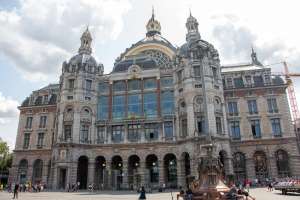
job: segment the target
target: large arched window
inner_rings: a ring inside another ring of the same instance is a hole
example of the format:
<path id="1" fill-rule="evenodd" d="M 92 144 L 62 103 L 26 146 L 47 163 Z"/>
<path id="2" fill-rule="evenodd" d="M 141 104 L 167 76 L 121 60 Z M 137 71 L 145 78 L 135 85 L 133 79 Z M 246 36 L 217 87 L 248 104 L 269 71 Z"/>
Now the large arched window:
<path id="1" fill-rule="evenodd" d="M 147 117 L 156 117 L 157 115 L 157 93 L 153 92 L 148 92 L 150 93 L 145 93 L 144 96 L 144 113 L 146 116 Z"/>
<path id="2" fill-rule="evenodd" d="M 246 159 L 244 154 L 240 152 L 238 152 L 233 155 L 233 166 L 236 180 L 242 182 L 246 179 Z"/>
<path id="3" fill-rule="evenodd" d="M 28 163 L 29 162 L 25 159 L 22 159 L 24 160 L 21 160 L 19 164 L 18 173 L 19 181 L 21 184 L 26 182 L 27 180 Z"/>
<path id="4" fill-rule="evenodd" d="M 289 170 L 289 162 L 288 153 L 286 151 L 282 150 L 277 150 L 275 154 L 276 158 L 276 162 L 277 166 L 278 174 L 279 177 L 288 177 L 290 175 Z"/>

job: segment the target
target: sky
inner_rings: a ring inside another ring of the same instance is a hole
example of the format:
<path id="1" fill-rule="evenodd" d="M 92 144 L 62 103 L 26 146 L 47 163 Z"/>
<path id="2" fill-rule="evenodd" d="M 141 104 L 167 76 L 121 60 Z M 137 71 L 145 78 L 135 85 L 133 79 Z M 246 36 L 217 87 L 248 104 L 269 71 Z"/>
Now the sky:
<path id="1" fill-rule="evenodd" d="M 112 69 L 116 58 L 130 46 L 145 37 L 146 30 L 145 26 L 151 15 L 152 6 L 154 7 L 156 19 L 161 22 L 162 36 L 169 40 L 174 46 L 180 47 L 185 41 L 186 28 L 185 23 L 190 10 L 199 23 L 199 30 L 202 38 L 214 45 L 219 52 L 222 65 L 238 63 L 250 62 L 251 45 L 256 50 L 258 58 L 264 65 L 269 65 L 274 72 L 283 72 L 282 64 L 272 65 L 272 64 L 284 61 L 288 63 L 290 72 L 300 72 L 300 28 L 298 27 L 300 16 L 298 1 L 288 0 L 282 1 L 238 0 L 217 1 L 213 0 L 88 0 L 0 0 L 0 135 L 9 145 L 13 150 L 16 137 L 19 111 L 17 108 L 31 92 L 49 84 L 58 82 L 63 61 L 68 60 L 77 53 L 80 43 L 80 36 L 88 25 L 93 38 L 93 55 L 97 61 L 104 64 L 105 73 L 109 73 Z M 300 78 L 294 78 L 294 82 L 297 98 L 300 106 Z"/>

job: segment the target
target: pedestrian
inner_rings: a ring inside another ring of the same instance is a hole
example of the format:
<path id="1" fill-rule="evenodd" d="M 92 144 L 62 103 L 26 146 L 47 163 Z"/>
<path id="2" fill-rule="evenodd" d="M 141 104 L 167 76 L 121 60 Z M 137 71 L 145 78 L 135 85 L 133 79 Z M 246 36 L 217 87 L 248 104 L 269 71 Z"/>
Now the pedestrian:
<path id="1" fill-rule="evenodd" d="M 143 185 L 140 191 L 140 193 L 139 200 L 145 200 L 146 198 L 146 192 L 144 187 Z"/>
<path id="2" fill-rule="evenodd" d="M 17 182 L 14 187 L 13 193 L 14 195 L 13 194 L 13 199 L 16 199 L 14 198 L 18 199 L 18 195 L 19 185 Z"/>
<path id="3" fill-rule="evenodd" d="M 250 187 L 250 182 L 247 178 L 246 180 L 246 183 L 245 184 L 247 192 L 249 193 Z"/>
<path id="4" fill-rule="evenodd" d="M 184 198 L 184 191 L 180 185 L 180 189 L 179 187 L 180 190 L 178 194 L 177 195 L 177 200 L 179 200 L 180 196 L 183 200 Z"/>
<path id="5" fill-rule="evenodd" d="M 187 200 L 192 200 L 193 195 L 192 190 L 188 187 L 186 192 L 187 198 Z"/>

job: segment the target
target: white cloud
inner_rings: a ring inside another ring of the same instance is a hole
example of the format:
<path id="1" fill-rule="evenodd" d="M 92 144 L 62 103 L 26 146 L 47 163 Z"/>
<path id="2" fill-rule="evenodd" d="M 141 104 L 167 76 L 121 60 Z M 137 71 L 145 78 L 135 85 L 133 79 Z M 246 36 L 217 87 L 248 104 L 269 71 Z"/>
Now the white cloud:
<path id="1" fill-rule="evenodd" d="M 0 93 L 0 125 L 1 123 L 3 124 L 8 122 L 12 119 L 17 117 L 19 113 L 17 108 L 19 104 L 16 100 L 12 99 L 13 98 L 3 96 L 1 92 Z"/>
<path id="2" fill-rule="evenodd" d="M 123 28 L 122 16 L 131 8 L 130 3 L 126 0 L 63 0 L 65 1 L 57 0 L 41 0 L 37 1 L 33 0 L 25 0 L 20 2 L 20 7 L 8 11 L 0 10 L 0 55 L 4 56 L 9 61 L 21 72 L 24 77 L 30 80 L 47 80 L 52 76 L 57 78 L 61 67 L 61 63 L 77 51 L 80 35 L 88 24 L 93 35 L 96 35 L 94 44 L 100 43 L 104 40 L 115 40 Z"/>

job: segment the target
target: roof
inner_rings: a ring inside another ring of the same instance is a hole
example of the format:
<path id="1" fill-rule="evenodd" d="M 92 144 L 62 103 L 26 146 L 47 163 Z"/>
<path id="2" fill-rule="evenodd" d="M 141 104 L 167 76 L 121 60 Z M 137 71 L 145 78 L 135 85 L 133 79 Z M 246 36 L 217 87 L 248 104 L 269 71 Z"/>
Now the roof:
<path id="1" fill-rule="evenodd" d="M 256 65 L 251 63 L 239 63 L 241 64 L 227 65 L 221 67 L 221 72 L 224 73 L 230 72 L 247 71 L 258 70 L 267 69 L 271 69 L 263 66 Z"/>
<path id="2" fill-rule="evenodd" d="M 148 56 L 143 56 L 145 57 L 140 57 L 134 58 L 136 57 L 126 59 L 126 60 L 116 63 L 114 67 L 113 72 L 122 72 L 127 71 L 130 66 L 135 64 L 139 66 L 144 70 L 155 68 L 157 67 L 157 65 L 155 61 L 150 57 Z"/>

